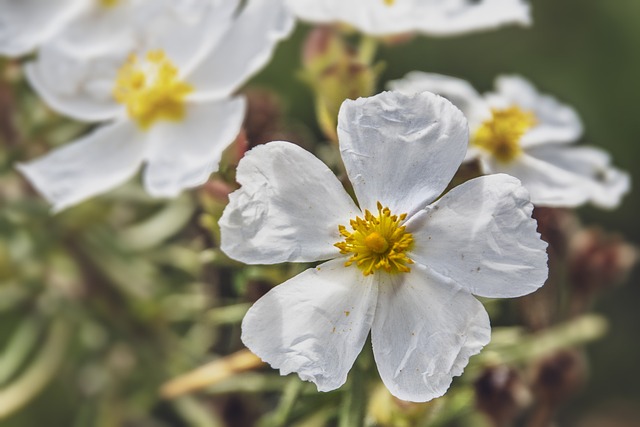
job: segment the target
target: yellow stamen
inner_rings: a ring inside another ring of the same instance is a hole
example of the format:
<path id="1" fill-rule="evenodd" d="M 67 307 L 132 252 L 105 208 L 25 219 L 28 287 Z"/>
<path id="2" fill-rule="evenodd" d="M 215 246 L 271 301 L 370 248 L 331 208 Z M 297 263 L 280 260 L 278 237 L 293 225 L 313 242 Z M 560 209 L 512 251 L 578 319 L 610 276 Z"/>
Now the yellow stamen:
<path id="1" fill-rule="evenodd" d="M 407 214 L 397 215 L 391 215 L 390 209 L 377 202 L 378 214 L 374 215 L 366 209 L 364 218 L 357 217 L 349 222 L 353 231 L 349 231 L 342 224 L 338 228 L 340 233 L 345 239 L 341 242 L 335 244 L 342 254 L 353 254 L 345 263 L 345 267 L 355 263 L 362 271 L 365 276 L 372 274 L 376 271 L 381 269 L 389 273 L 410 272 L 409 264 L 413 264 L 407 253 L 413 247 L 413 237 L 411 233 L 406 232 L 406 227 L 400 224 L 406 219 Z"/>
<path id="2" fill-rule="evenodd" d="M 192 86 L 180 80 L 178 70 L 162 50 L 148 52 L 143 61 L 138 61 L 137 55 L 131 55 L 119 71 L 113 94 L 116 100 L 126 106 L 129 116 L 137 123 L 139 127 L 145 130 L 159 120 L 176 121 L 182 120 L 185 115 L 185 99 L 193 90 Z"/>
<path id="3" fill-rule="evenodd" d="M 383 0 L 384 4 L 387 6 L 393 6 L 395 4 L 396 0 Z"/>
<path id="4" fill-rule="evenodd" d="M 516 106 L 505 109 L 492 109 L 492 118 L 484 122 L 476 132 L 472 142 L 476 146 L 489 152 L 499 161 L 506 163 L 511 161 L 518 157 L 522 152 L 520 141 L 523 135 L 533 127 L 537 122 L 535 115 L 530 112 L 524 111 Z"/>
<path id="5" fill-rule="evenodd" d="M 122 0 L 99 0 L 100 5 L 106 8 L 110 8 L 115 6 Z"/>

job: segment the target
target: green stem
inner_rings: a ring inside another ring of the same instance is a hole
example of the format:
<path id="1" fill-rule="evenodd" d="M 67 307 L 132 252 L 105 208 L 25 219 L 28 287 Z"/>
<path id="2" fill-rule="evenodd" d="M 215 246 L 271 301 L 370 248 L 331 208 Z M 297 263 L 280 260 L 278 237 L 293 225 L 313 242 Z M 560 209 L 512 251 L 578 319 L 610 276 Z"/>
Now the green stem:
<path id="1" fill-rule="evenodd" d="M 0 419 L 5 418 L 23 407 L 39 394 L 53 378 L 62 364 L 70 339 L 70 330 L 64 321 L 56 320 L 45 342 L 36 358 L 26 372 L 11 384 L 0 390 Z"/>

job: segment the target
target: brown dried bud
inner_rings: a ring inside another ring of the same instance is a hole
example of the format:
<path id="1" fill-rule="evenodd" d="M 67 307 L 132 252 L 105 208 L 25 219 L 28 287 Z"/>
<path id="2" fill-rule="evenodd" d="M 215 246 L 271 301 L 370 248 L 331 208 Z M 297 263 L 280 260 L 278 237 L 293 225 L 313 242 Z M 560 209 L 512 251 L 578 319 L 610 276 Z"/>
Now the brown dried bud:
<path id="1" fill-rule="evenodd" d="M 585 381 L 586 373 L 586 362 L 583 355 L 578 350 L 572 349 L 565 349 L 557 352 L 540 360 L 533 368 L 532 383 L 534 392 L 537 399 L 546 405 L 555 406 L 570 397 L 582 387 Z"/>
<path id="2" fill-rule="evenodd" d="M 638 260 L 638 253 L 636 248 L 629 244 L 619 235 L 609 234 L 598 228 L 592 227 L 577 232 L 570 243 L 569 258 L 569 283 L 576 290 L 590 295 L 596 292 L 624 281 Z"/>
<path id="3" fill-rule="evenodd" d="M 577 217 L 571 210 L 565 209 L 536 207 L 533 212 L 533 217 L 538 221 L 538 230 L 543 240 L 549 243 L 549 251 L 558 256 L 565 256 L 572 235 L 578 230 L 580 225 Z"/>
<path id="4" fill-rule="evenodd" d="M 253 88 L 244 92 L 248 102 L 247 113 L 245 117 L 244 126 L 248 143 L 251 148 L 256 146 L 273 140 L 272 136 L 281 130 L 282 109 L 279 97 L 273 92 L 269 90 L 260 88 Z"/>
<path id="5" fill-rule="evenodd" d="M 514 369 L 505 365 L 501 365 L 487 368 L 474 383 L 476 405 L 477 409 L 483 413 L 498 426 L 504 425 L 513 421 L 531 402 L 531 393 L 522 380 L 518 372 Z"/>

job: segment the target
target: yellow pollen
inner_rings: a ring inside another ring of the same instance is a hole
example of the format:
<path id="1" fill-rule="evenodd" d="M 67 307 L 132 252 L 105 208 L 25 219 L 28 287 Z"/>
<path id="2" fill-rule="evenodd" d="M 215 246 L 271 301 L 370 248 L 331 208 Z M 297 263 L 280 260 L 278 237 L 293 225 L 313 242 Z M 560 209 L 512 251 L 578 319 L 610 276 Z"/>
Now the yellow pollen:
<path id="1" fill-rule="evenodd" d="M 476 132 L 472 142 L 476 146 L 489 152 L 499 161 L 506 163 L 511 161 L 518 157 L 522 152 L 520 141 L 523 135 L 534 126 L 537 122 L 535 115 L 530 112 L 524 111 L 516 106 L 505 109 L 492 109 L 492 118 L 484 122 Z"/>
<path id="2" fill-rule="evenodd" d="M 110 8 L 115 6 L 121 1 L 119 0 L 99 0 L 100 5 L 106 8 Z"/>
<path id="3" fill-rule="evenodd" d="M 365 210 L 364 218 L 357 217 L 350 221 L 352 232 L 342 225 L 338 227 L 340 234 L 344 237 L 344 241 L 335 244 L 342 254 L 351 254 L 350 258 L 345 262 L 345 266 L 349 266 L 355 263 L 362 271 L 365 276 L 372 274 L 376 271 L 381 269 L 389 273 L 410 272 L 409 264 L 413 264 L 407 253 L 413 246 L 413 235 L 406 231 L 406 227 L 400 224 L 406 219 L 407 214 L 397 215 L 392 215 L 389 208 L 383 206 L 378 202 L 377 206 L 378 210 L 377 215 L 372 214 L 369 210 Z"/>
<path id="4" fill-rule="evenodd" d="M 112 94 L 118 102 L 126 105 L 128 114 L 138 125 L 141 129 L 145 130 L 159 120 L 180 121 L 185 117 L 185 99 L 193 90 L 192 86 L 180 80 L 178 70 L 162 50 L 148 52 L 143 61 L 139 61 L 136 55 L 132 54 L 118 72 L 116 85 Z"/>
<path id="5" fill-rule="evenodd" d="M 383 0 L 384 4 L 387 6 L 393 6 L 395 4 L 396 0 Z"/>

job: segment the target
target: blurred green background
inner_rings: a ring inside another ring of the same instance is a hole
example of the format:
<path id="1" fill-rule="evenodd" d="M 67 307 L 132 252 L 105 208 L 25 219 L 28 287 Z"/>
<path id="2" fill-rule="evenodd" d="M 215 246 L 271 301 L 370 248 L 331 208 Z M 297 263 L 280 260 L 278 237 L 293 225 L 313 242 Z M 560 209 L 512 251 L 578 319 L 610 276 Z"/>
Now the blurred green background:
<path id="1" fill-rule="evenodd" d="M 401 77 L 409 71 L 420 70 L 448 74 L 467 79 L 481 92 L 491 89 L 495 77 L 501 74 L 520 74 L 529 79 L 540 89 L 575 107 L 585 123 L 584 143 L 601 147 L 610 152 L 617 166 L 633 175 L 633 188 L 638 188 L 639 175 L 635 167 L 638 162 L 640 126 L 637 104 L 640 96 L 640 0 L 533 0 L 534 26 L 528 29 L 508 28 L 460 37 L 442 39 L 419 37 L 403 45 L 381 48 L 378 58 L 386 63 L 379 89 L 383 89 L 383 82 Z M 640 309 L 640 290 L 637 271 L 626 285 L 606 294 L 597 304 L 595 311 L 605 314 L 611 323 L 610 333 L 604 339 L 589 346 L 590 379 L 584 390 L 565 407 L 560 417 L 561 426 L 606 426 L 610 424 L 590 424 L 598 414 L 613 412 L 630 420 L 628 426 L 640 426 L 640 376 Z M 309 27 L 299 26 L 293 38 L 282 44 L 272 62 L 251 84 L 270 87 L 283 95 L 287 119 L 309 125 L 320 139 L 319 130 L 315 125 L 312 91 L 300 80 L 294 77 L 299 71 L 301 43 Z M 27 408 L 18 414 L 0 423 L 0 427 L 28 427 L 36 425 L 68 426 L 68 409 L 82 404 L 66 391 L 64 380 L 57 380 Z M 640 227 L 636 225 L 640 204 L 640 193 L 632 191 L 617 210 L 609 212 L 590 208 L 581 209 L 580 214 L 586 224 L 598 224 L 607 230 L 619 232 L 636 245 L 640 244 Z M 128 332 L 131 339 L 144 339 L 147 330 Z M 145 407 L 149 395 L 132 393 L 133 398 L 141 398 L 140 407 Z M 89 420 L 98 409 L 85 408 Z M 0 332 L 10 330 L 13 325 L 9 322 L 0 328 Z M 132 373 L 131 383 L 135 385 L 138 378 Z M 167 376 L 157 372 L 158 382 Z"/>

